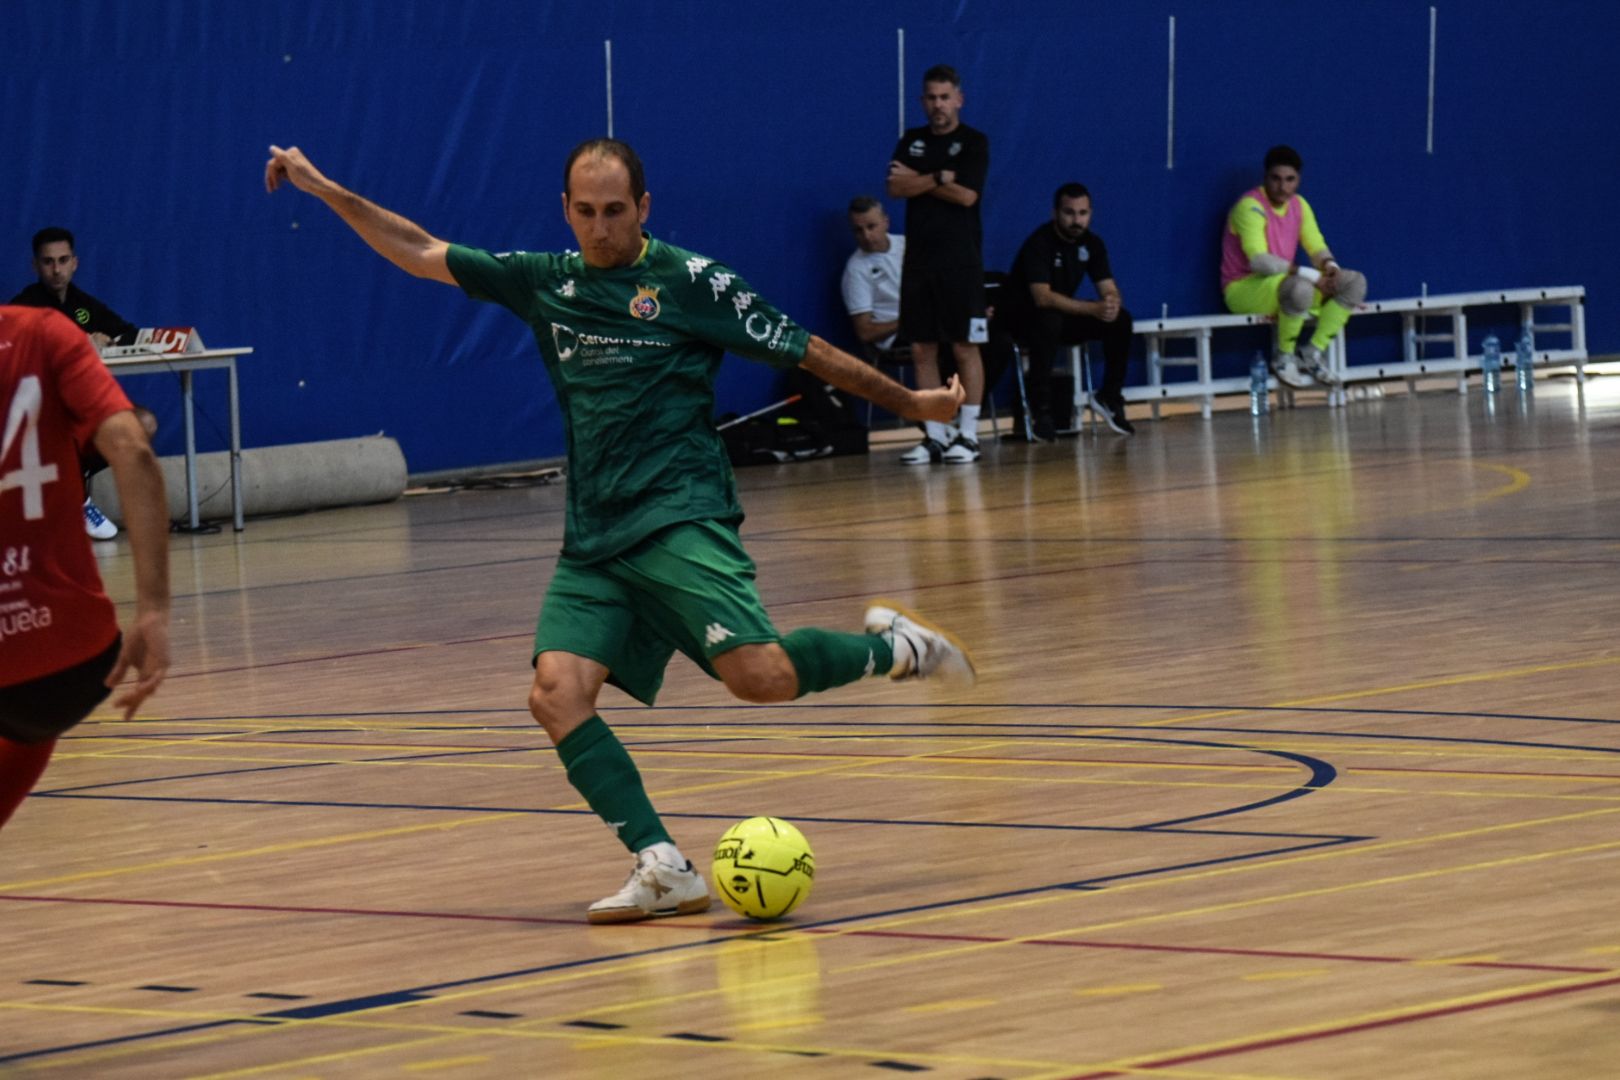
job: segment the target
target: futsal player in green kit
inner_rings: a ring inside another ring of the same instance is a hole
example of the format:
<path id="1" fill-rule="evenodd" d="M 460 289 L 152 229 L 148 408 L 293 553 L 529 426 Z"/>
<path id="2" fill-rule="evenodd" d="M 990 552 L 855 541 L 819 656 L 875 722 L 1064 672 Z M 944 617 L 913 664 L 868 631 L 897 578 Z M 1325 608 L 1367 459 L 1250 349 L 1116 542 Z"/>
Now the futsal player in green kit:
<path id="1" fill-rule="evenodd" d="M 285 181 L 323 201 L 380 255 L 413 275 L 460 286 L 469 296 L 505 305 L 531 326 L 563 411 L 569 462 L 564 543 L 536 628 L 530 710 L 555 743 L 570 782 L 637 859 L 624 887 L 588 908 L 591 922 L 617 922 L 705 911 L 710 902 L 705 882 L 666 831 L 627 752 L 595 710 L 605 681 L 652 705 L 673 652 L 681 651 L 745 702 L 781 702 L 874 675 L 974 679 L 972 660 L 953 639 L 910 614 L 885 605 L 868 608 L 864 634 L 805 628 L 781 636 L 774 628 L 755 589 L 755 567 L 737 537 L 742 514 L 727 456 L 713 423 L 714 383 L 725 350 L 781 368 L 798 367 L 909 419 L 948 421 L 965 398 L 958 380 L 931 390 L 912 391 L 799 327 L 721 263 L 659 241 L 642 231 L 651 207 L 641 163 L 628 144 L 600 138 L 577 146 L 565 163 L 562 205 L 579 253 L 490 252 L 448 243 L 326 178 L 297 148 L 272 147 L 264 181 L 272 192 Z"/>

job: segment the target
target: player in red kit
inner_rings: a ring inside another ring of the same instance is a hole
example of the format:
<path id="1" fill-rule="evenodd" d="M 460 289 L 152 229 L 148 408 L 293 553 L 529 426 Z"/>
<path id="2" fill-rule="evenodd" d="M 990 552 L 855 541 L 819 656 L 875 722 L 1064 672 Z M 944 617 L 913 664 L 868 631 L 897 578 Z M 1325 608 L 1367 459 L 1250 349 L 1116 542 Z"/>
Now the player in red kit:
<path id="1" fill-rule="evenodd" d="M 63 315 L 47 309 L 0 305 L 0 826 L 4 825 L 43 773 L 58 737 L 90 713 L 132 669 L 138 678 L 115 702 L 127 718 L 162 682 L 169 664 L 168 524 L 162 475 L 146 435 L 126 396 L 104 366 L 89 339 Z M 134 556 L 137 599 L 135 617 L 121 636 L 113 602 L 106 596 L 82 521 L 83 487 L 79 469 L 80 448 L 93 446 L 113 468 Z"/>

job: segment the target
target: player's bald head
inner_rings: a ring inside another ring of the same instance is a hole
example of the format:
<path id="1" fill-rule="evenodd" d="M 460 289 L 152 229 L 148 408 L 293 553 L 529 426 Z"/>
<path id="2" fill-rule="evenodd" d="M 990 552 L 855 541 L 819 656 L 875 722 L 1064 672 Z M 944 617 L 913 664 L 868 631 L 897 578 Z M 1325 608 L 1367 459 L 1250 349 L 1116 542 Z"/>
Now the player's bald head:
<path id="1" fill-rule="evenodd" d="M 622 166 L 627 175 L 632 203 L 639 203 L 646 190 L 643 166 L 635 151 L 625 142 L 610 138 L 596 138 L 584 142 L 575 147 L 568 157 L 564 171 L 564 198 L 572 196 L 572 181 L 576 164 L 589 163 L 596 166 L 616 161 Z"/>

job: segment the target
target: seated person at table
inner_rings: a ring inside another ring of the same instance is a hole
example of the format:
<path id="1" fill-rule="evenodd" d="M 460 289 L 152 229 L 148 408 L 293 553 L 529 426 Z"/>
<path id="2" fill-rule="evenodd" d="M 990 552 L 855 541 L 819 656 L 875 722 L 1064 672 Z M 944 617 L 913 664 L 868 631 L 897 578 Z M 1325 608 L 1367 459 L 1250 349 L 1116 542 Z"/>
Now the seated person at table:
<path id="1" fill-rule="evenodd" d="M 133 341 L 138 329 L 104 303 L 72 283 L 78 266 L 73 233 L 64 228 L 47 226 L 33 236 L 33 267 L 38 279 L 18 293 L 10 302 L 15 305 L 53 309 L 65 315 L 87 334 L 98 349 Z M 118 527 L 104 516 L 88 495 L 90 477 L 107 467 L 107 463 L 93 446 L 85 446 L 80 457 L 86 488 L 84 511 L 86 532 L 94 539 L 105 540 L 117 535 Z M 158 427 L 154 413 L 138 405 L 133 408 L 149 439 Z"/>
<path id="2" fill-rule="evenodd" d="M 1265 155 L 1263 184 L 1242 196 L 1229 212 L 1223 237 L 1221 284 L 1227 308 L 1234 313 L 1276 315 L 1278 330 L 1277 352 L 1271 368 L 1279 380 L 1295 388 L 1334 381 L 1323 354 L 1368 292 L 1363 274 L 1341 268 L 1326 244 L 1310 204 L 1297 193 L 1303 161 L 1293 148 L 1279 144 Z M 1316 330 L 1306 344 L 1296 346 L 1307 315 L 1317 317 Z M 1302 266 L 1295 262 L 1297 250 L 1302 243 L 1312 265 Z"/>

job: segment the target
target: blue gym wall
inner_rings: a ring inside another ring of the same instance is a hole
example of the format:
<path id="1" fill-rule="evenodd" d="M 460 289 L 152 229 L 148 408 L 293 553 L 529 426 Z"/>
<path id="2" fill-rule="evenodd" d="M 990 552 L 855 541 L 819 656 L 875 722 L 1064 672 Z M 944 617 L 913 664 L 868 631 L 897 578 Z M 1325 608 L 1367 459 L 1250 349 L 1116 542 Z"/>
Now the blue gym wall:
<path id="1" fill-rule="evenodd" d="M 908 124 L 920 123 L 916 81 L 930 63 L 951 62 L 963 73 L 967 121 L 990 133 L 993 163 L 983 206 L 988 264 L 1005 267 L 1064 179 L 1087 182 L 1128 303 L 1139 315 L 1219 310 L 1215 277 L 1221 220 L 1232 199 L 1256 181 L 1264 148 L 1283 140 L 1302 150 L 1305 190 L 1341 260 L 1368 273 L 1374 297 L 1552 283 L 1586 285 L 1591 351 L 1620 353 L 1620 319 L 1608 299 L 1620 290 L 1620 229 L 1613 214 L 1620 143 L 1612 137 L 1620 86 L 1608 73 L 1620 11 L 1613 3 L 1440 2 L 1434 152 L 1424 150 L 1430 4 L 1397 0 L 1321 5 L 1292 2 L 942 2 L 775 4 L 541 0 L 225 3 L 185 0 L 71 0 L 8 7 L 1 51 L 7 135 L 1 160 L 0 296 L 30 281 L 28 237 L 46 223 L 78 233 L 82 285 L 139 325 L 195 324 L 210 345 L 254 345 L 241 367 L 245 442 L 264 446 L 385 431 L 401 441 L 413 473 L 553 456 L 563 447 L 556 407 L 527 329 L 506 313 L 387 267 L 318 203 L 292 190 L 266 197 L 260 182 L 268 143 L 297 144 L 334 178 L 450 239 L 500 249 L 568 246 L 559 207 L 560 163 L 571 145 L 606 129 L 604 39 L 612 39 L 614 130 L 646 159 L 656 235 L 731 262 L 762 293 L 834 342 L 850 342 L 836 282 L 849 246 L 841 210 L 855 192 L 879 193 L 896 132 L 896 29 L 904 27 Z M 743 412 L 779 397 L 780 376 L 732 357 L 723 378 L 718 409 Z M 129 386 L 167 421 L 160 450 L 179 447 L 175 380 L 149 376 Z M 1167 25 L 1176 16 L 1174 167 L 1166 167 Z M 221 445 L 223 390 L 202 388 L 204 447 Z"/>

